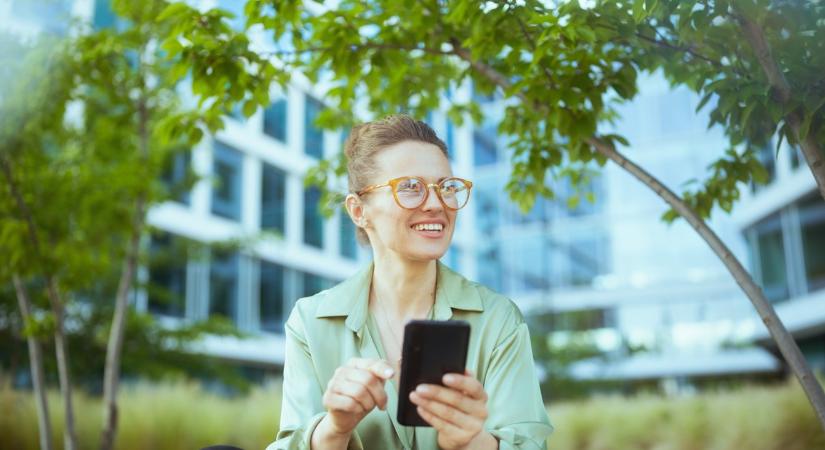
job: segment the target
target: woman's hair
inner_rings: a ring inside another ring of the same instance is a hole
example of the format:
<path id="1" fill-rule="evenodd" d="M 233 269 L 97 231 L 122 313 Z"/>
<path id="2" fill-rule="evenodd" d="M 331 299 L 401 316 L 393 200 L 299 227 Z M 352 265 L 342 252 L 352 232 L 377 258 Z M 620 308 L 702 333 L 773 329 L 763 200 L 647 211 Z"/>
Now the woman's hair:
<path id="1" fill-rule="evenodd" d="M 395 114 L 376 121 L 363 123 L 353 127 L 344 145 L 344 151 L 347 158 L 348 188 L 351 193 L 356 193 L 368 186 L 385 180 L 374 180 L 375 176 L 378 169 L 375 162 L 375 155 L 383 149 L 403 141 L 418 141 L 435 145 L 448 157 L 448 150 L 445 144 L 436 134 L 430 126 L 405 114 Z M 357 240 L 363 244 L 369 244 L 368 236 L 362 228 L 356 227 L 356 234 Z"/>

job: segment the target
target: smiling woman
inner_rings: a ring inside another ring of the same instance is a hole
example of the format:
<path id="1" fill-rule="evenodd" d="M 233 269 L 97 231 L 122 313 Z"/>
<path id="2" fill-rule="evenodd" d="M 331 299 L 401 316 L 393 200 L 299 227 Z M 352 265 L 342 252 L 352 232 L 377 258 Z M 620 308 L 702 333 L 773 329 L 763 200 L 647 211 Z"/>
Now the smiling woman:
<path id="1" fill-rule="evenodd" d="M 459 211 L 468 204 L 473 183 L 452 174 L 446 147 L 429 126 L 406 115 L 397 115 L 354 127 L 344 147 L 348 160 L 349 190 L 345 203 L 359 240 L 372 248 L 373 263 L 332 289 L 298 300 L 286 324 L 286 350 L 280 431 L 269 449 L 403 448 L 430 449 L 546 448 L 546 438 L 552 431 L 535 375 L 528 330 L 521 314 L 512 301 L 451 271 L 438 261 L 449 248 Z M 437 320 L 465 320 L 471 327 L 466 372 L 445 375 L 442 385 L 422 384 L 409 396 L 420 416 L 433 427 L 407 427 L 398 423 L 396 415 L 403 329 L 407 321 L 427 318 Z"/>

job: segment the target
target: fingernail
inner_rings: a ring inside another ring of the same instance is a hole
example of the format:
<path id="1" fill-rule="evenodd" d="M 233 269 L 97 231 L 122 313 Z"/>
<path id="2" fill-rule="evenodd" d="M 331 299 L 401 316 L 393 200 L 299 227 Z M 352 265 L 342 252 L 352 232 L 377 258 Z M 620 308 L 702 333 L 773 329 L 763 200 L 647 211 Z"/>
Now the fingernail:
<path id="1" fill-rule="evenodd" d="M 445 375 L 444 378 L 444 382 L 447 383 L 451 383 L 456 381 L 456 377 L 453 375 Z"/>
<path id="2" fill-rule="evenodd" d="M 384 375 L 388 377 L 390 377 L 394 374 L 394 370 L 390 368 L 388 368 L 384 370 Z"/>
<path id="3" fill-rule="evenodd" d="M 430 392 L 430 388 L 428 386 L 424 385 L 420 385 L 418 386 L 417 386 L 416 390 L 421 393 L 426 393 Z"/>

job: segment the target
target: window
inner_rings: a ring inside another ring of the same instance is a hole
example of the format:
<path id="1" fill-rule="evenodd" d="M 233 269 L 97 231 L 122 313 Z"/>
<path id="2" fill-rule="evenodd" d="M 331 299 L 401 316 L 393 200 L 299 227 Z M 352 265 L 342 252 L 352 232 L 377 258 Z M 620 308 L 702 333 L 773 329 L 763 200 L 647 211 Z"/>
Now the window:
<path id="1" fill-rule="evenodd" d="M 237 253 L 227 253 L 214 251 L 210 263 L 209 316 L 221 316 L 229 319 L 236 323 L 237 320 L 239 259 Z"/>
<path id="2" fill-rule="evenodd" d="M 589 309 L 569 311 L 561 311 L 552 313 L 551 316 L 552 329 L 558 331 L 584 331 L 598 329 L 608 328 L 612 327 L 614 322 L 612 310 L 599 308 L 597 309 Z"/>
<path id="3" fill-rule="evenodd" d="M 780 216 L 777 213 L 754 225 L 752 233 L 748 233 L 752 255 L 752 260 L 756 265 L 762 287 L 767 298 L 774 303 L 789 298 L 789 289 L 786 268 L 787 267 Z"/>
<path id="4" fill-rule="evenodd" d="M 260 261 L 260 287 L 259 296 L 260 328 L 265 331 L 272 332 L 282 332 L 285 319 L 285 310 L 286 312 L 284 284 L 285 269 L 281 266 L 277 264 L 264 261 Z"/>
<path id="5" fill-rule="evenodd" d="M 480 283 L 496 291 L 501 291 L 501 266 L 497 248 L 492 247 L 487 250 L 481 252 L 477 254 L 477 269 Z"/>
<path id="6" fill-rule="evenodd" d="M 169 191 L 169 195 L 170 199 L 177 201 L 186 205 L 190 203 L 189 180 L 188 174 L 191 161 L 191 152 L 187 150 L 181 150 L 171 154 L 164 169 L 162 176 L 162 181 Z"/>
<path id="7" fill-rule="evenodd" d="M 310 187 L 304 191 L 304 243 L 319 248 L 323 248 L 323 218 L 318 209 L 321 195 L 320 190 L 316 187 Z"/>
<path id="8" fill-rule="evenodd" d="M 305 273 L 301 273 L 302 281 L 302 297 L 306 297 L 314 295 L 321 291 L 330 287 L 334 284 L 332 281 L 324 277 L 315 274 L 303 272 Z"/>
<path id="9" fill-rule="evenodd" d="M 809 292 L 825 288 L 825 203 L 818 193 L 801 201 L 799 205 L 799 214 L 807 289 Z"/>
<path id="10" fill-rule="evenodd" d="M 219 141 L 214 141 L 213 170 L 214 183 L 212 191 L 212 213 L 219 216 L 234 220 L 240 220 L 241 214 L 241 185 L 242 155 L 235 150 Z"/>
<path id="11" fill-rule="evenodd" d="M 474 201 L 476 206 L 477 221 L 477 225 L 483 236 L 489 238 L 494 236 L 499 223 L 497 193 L 496 186 L 490 183 L 479 182 L 474 188 L 471 194 L 475 197 Z"/>
<path id="12" fill-rule="evenodd" d="M 149 284 L 147 288 L 149 313 L 182 318 L 185 314 L 186 270 L 187 258 L 185 249 L 180 239 L 168 233 L 163 233 L 152 237 L 150 245 L 149 270 Z"/>
<path id="13" fill-rule="evenodd" d="M 263 230 L 274 231 L 283 235 L 285 228 L 285 207 L 286 185 L 286 173 L 282 170 L 268 164 L 263 164 L 262 172 L 261 195 L 261 207 L 260 228 Z"/>
<path id="14" fill-rule="evenodd" d="M 341 212 L 341 224 L 340 247 L 341 255 L 347 258 L 356 259 L 357 255 L 356 227 L 350 217 L 346 212 Z"/>
<path id="15" fill-rule="evenodd" d="M 306 97 L 305 118 L 305 153 L 310 156 L 320 159 L 324 156 L 323 139 L 323 131 L 316 126 L 315 121 L 318 115 L 323 109 L 323 105 L 320 101 L 308 96 Z"/>
<path id="16" fill-rule="evenodd" d="M 451 119 L 447 119 L 446 124 L 446 143 L 448 150 L 448 156 L 451 161 L 454 160 L 455 146 L 455 134 L 454 125 Z"/>
<path id="17" fill-rule="evenodd" d="M 606 238 L 595 233 L 592 235 L 581 239 L 575 240 L 570 244 L 568 249 L 570 264 L 570 284 L 574 286 L 589 286 L 595 277 L 605 272 L 606 261 L 605 252 L 607 245 Z"/>
<path id="18" fill-rule="evenodd" d="M 286 117 L 287 111 L 287 100 L 282 98 L 278 100 L 265 109 L 264 114 L 264 133 L 282 142 L 286 143 L 287 123 Z"/>
<path id="19" fill-rule="evenodd" d="M 94 5 L 94 15 L 92 25 L 95 30 L 100 30 L 106 28 L 115 28 L 119 20 L 112 10 L 111 5 L 111 0 L 95 0 Z"/>
<path id="20" fill-rule="evenodd" d="M 549 243 L 540 234 L 530 233 L 517 233 L 507 240 L 507 246 L 502 248 L 501 261 L 501 267 L 504 272 L 505 289 L 511 293 L 533 292 L 550 288 L 548 273 L 549 273 Z"/>
<path id="21" fill-rule="evenodd" d="M 474 162 L 475 166 L 482 166 L 496 163 L 496 146 L 495 137 L 489 133 L 485 133 L 480 130 L 475 130 L 473 133 L 473 142 Z"/>

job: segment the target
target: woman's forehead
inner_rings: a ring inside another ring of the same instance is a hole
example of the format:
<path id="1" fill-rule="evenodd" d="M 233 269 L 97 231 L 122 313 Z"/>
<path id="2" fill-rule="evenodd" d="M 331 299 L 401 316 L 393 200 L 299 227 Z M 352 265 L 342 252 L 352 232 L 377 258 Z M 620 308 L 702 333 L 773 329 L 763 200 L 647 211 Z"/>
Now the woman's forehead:
<path id="1" fill-rule="evenodd" d="M 404 141 L 381 150 L 376 155 L 377 166 L 383 177 L 392 178 L 403 176 L 414 176 L 421 177 L 431 182 L 435 182 L 446 177 L 453 176 L 449 161 L 440 148 L 433 144 L 415 141 Z"/>

